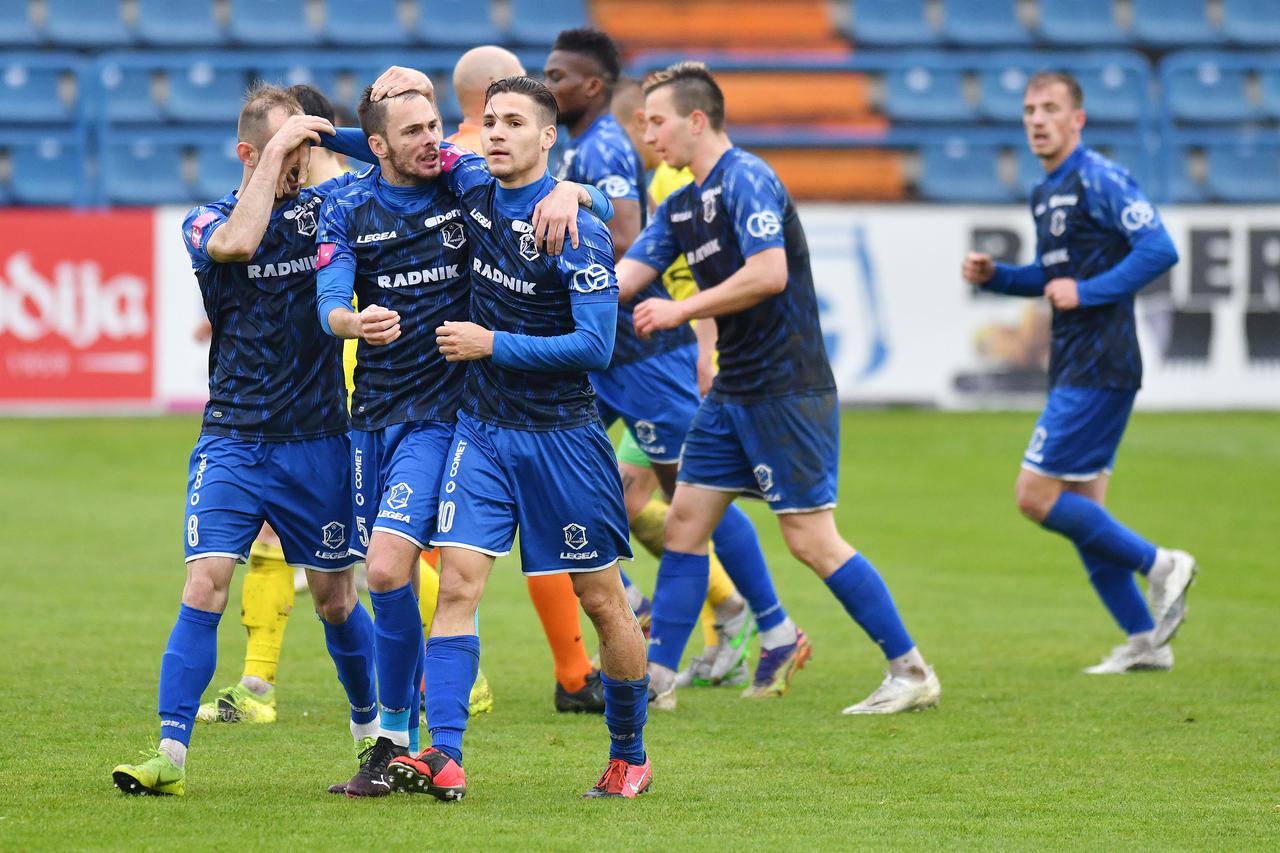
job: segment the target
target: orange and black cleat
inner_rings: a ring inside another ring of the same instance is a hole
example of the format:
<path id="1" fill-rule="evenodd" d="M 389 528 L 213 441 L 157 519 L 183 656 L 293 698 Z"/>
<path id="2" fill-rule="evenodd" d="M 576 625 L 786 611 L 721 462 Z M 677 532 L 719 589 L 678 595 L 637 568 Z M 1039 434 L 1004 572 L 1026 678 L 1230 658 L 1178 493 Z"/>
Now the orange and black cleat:
<path id="1" fill-rule="evenodd" d="M 433 748 L 428 748 L 416 756 L 402 756 L 394 759 L 387 765 L 387 774 L 393 790 L 408 793 L 426 793 L 444 801 L 462 800 L 466 790 L 465 773 L 460 765 L 446 754 Z"/>
<path id="2" fill-rule="evenodd" d="M 642 764 L 630 764 L 622 759 L 610 759 L 607 769 L 593 788 L 584 794 L 584 798 L 599 798 L 614 797 L 635 798 L 649 789 L 652 779 L 651 766 L 647 754 Z"/>

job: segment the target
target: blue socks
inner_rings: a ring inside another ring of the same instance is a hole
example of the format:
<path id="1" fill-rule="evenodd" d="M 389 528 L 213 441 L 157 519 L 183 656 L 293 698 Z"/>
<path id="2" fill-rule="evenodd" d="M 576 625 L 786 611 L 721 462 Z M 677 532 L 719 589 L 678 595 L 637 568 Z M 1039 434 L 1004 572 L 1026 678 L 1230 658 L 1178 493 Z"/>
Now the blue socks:
<path id="1" fill-rule="evenodd" d="M 1154 629 L 1154 622 L 1145 599 L 1139 588 L 1133 572 L 1115 564 L 1093 551 L 1077 548 L 1080 557 L 1088 571 L 1090 582 L 1117 624 L 1129 635 L 1145 632 Z"/>
<path id="2" fill-rule="evenodd" d="M 201 695 L 212 679 L 216 667 L 217 629 L 222 614 L 196 609 L 181 603 L 179 615 L 170 635 L 161 663 L 159 682 L 158 708 L 160 719 L 160 738 L 176 740 L 185 746 L 189 744 Z"/>
<path id="3" fill-rule="evenodd" d="M 410 753 L 416 755 L 420 750 L 420 711 L 423 698 L 422 687 L 424 679 L 425 655 L 425 640 L 424 644 L 419 646 L 418 661 L 412 681 L 412 707 L 410 708 L 407 726 Z"/>
<path id="4" fill-rule="evenodd" d="M 411 584 L 406 584 L 400 588 L 382 593 L 370 591 L 375 616 L 374 627 L 374 643 L 380 713 L 380 726 L 385 736 L 402 745 L 408 742 L 409 718 L 417 718 L 419 690 L 415 675 L 420 676 L 424 641 L 420 614 Z"/>
<path id="5" fill-rule="evenodd" d="M 377 698 L 373 650 L 375 640 L 373 622 L 364 606 L 358 601 L 344 623 L 336 626 L 322 619 L 327 648 L 336 666 L 338 678 L 346 691 L 351 710 L 351 722 L 358 724 L 367 724 L 377 718 Z"/>
<path id="6" fill-rule="evenodd" d="M 1147 573 L 1156 559 L 1156 547 L 1120 524 L 1099 504 L 1076 493 L 1063 491 L 1042 524 L 1046 528 L 1066 536 L 1082 551 L 1091 551 L 1125 571 Z"/>
<path id="7" fill-rule="evenodd" d="M 773 585 L 755 528 L 745 513 L 731 503 L 711 536 L 717 554 L 731 580 L 750 606 L 759 629 L 764 631 L 781 624 L 786 620 L 787 614 L 780 603 Z"/>
<path id="8" fill-rule="evenodd" d="M 645 757 L 643 742 L 643 729 L 647 719 L 649 675 L 634 681 L 616 680 L 601 672 L 601 679 L 604 687 L 605 719 L 611 738 L 610 759 L 624 759 L 628 764 L 643 764 Z"/>
<path id="9" fill-rule="evenodd" d="M 709 575 L 709 555 L 694 555 L 667 549 L 660 561 L 654 593 L 648 655 L 650 661 L 677 671 L 689 637 L 697 623 L 708 591 Z"/>
<path id="10" fill-rule="evenodd" d="M 432 637 L 427 641 L 425 667 L 426 680 L 427 714 L 433 747 L 462 764 L 462 741 L 468 720 L 470 691 L 475 681 L 479 665 L 479 637 L 472 635 Z"/>
<path id="11" fill-rule="evenodd" d="M 891 660 L 909 652 L 915 645 L 903 624 L 887 586 L 874 566 L 858 552 L 824 581 L 849 614 L 880 647 L 886 658 Z"/>

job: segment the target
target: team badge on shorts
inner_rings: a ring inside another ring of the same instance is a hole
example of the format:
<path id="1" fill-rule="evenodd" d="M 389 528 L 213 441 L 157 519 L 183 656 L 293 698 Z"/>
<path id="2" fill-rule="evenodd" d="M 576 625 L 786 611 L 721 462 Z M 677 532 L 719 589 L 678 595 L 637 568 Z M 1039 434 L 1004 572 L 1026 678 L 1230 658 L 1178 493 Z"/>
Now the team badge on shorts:
<path id="1" fill-rule="evenodd" d="M 321 528 L 322 542 L 325 547 L 335 551 L 340 548 L 346 543 L 345 525 L 337 521 L 332 521 Z"/>
<path id="2" fill-rule="evenodd" d="M 770 492 L 774 486 L 772 468 L 768 465 L 762 464 L 757 466 L 752 470 L 762 493 L 766 493 Z"/>
<path id="3" fill-rule="evenodd" d="M 578 551 L 587 546 L 586 528 L 581 525 L 576 523 L 570 523 L 563 528 L 565 545 Z"/>
<path id="4" fill-rule="evenodd" d="M 413 489 L 405 483 L 401 482 L 394 485 L 390 488 L 387 503 L 388 507 L 398 510 L 406 507 L 410 497 L 413 493 Z"/>
<path id="5" fill-rule="evenodd" d="M 1034 430 L 1025 453 L 1026 458 L 1037 464 L 1043 463 L 1043 449 L 1048 437 L 1048 432 L 1043 426 L 1037 426 Z"/>

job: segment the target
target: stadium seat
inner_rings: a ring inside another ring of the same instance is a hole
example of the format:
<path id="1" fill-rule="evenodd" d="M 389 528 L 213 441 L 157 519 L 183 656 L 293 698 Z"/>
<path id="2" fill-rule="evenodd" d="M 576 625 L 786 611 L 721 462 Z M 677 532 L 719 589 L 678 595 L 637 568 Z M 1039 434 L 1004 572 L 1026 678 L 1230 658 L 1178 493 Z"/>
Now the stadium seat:
<path id="1" fill-rule="evenodd" d="M 967 46 L 1021 45 L 1030 43 L 1030 34 L 1017 15 L 1018 0 L 943 0 L 942 36 L 948 41 Z"/>
<path id="2" fill-rule="evenodd" d="M 884 110 L 893 120 L 924 122 L 953 121 L 965 121 L 973 118 L 973 112 L 964 96 L 963 75 L 957 70 L 931 70 L 922 66 L 912 68 L 895 70 L 888 73 L 885 90 Z"/>
<path id="3" fill-rule="evenodd" d="M 1018 65 L 1007 65 L 1003 67 L 990 67 L 979 72 L 980 91 L 979 110 L 984 117 L 997 121 L 1010 122 L 1020 122 L 1023 109 L 1024 92 L 1030 75 L 1026 69 Z"/>
<path id="4" fill-rule="evenodd" d="M 138 16 L 135 30 L 140 41 L 149 45 L 212 47 L 221 45 L 225 40 L 225 35 L 215 16 L 215 0 L 184 0 L 180 4 L 169 0 L 139 0 Z"/>
<path id="5" fill-rule="evenodd" d="M 1242 69 L 1224 67 L 1209 58 L 1195 63 L 1180 65 L 1166 69 L 1164 77 L 1167 90 L 1167 102 L 1171 117 L 1177 120 L 1192 123 L 1234 122 L 1249 120 L 1255 112 L 1248 99 L 1247 75 Z"/>
<path id="6" fill-rule="evenodd" d="M 214 200 L 225 196 L 239 187 L 243 174 L 243 166 L 235 152 L 236 139 L 231 135 L 225 139 L 196 145 L 197 176 L 196 181 L 196 197 L 203 200 Z"/>
<path id="7" fill-rule="evenodd" d="M 1175 47 L 1214 44 L 1220 39 L 1219 33 L 1212 27 L 1208 16 L 1206 0 L 1132 0 L 1132 34 L 1136 40 L 1158 47 Z"/>
<path id="8" fill-rule="evenodd" d="M 1044 40 L 1054 44 L 1086 47 L 1119 45 L 1129 42 L 1128 36 L 1116 22 L 1113 0 L 1039 0 L 1039 33 Z"/>
<path id="9" fill-rule="evenodd" d="M 939 38 L 928 20 L 926 0 L 897 0 L 887 3 L 882 0 L 852 0 L 852 39 L 859 45 L 908 46 L 925 46 L 935 44 Z"/>
<path id="10" fill-rule="evenodd" d="M 1272 119 L 1280 119 L 1280 67 L 1271 67 L 1273 68 L 1262 69 L 1259 75 L 1260 105 L 1262 112 Z"/>
<path id="11" fill-rule="evenodd" d="M 559 32 L 565 29 L 585 26 L 592 23 L 584 0 L 512 0 L 509 30 L 510 37 L 518 43 L 541 47 L 549 47 L 554 41 Z"/>
<path id="12" fill-rule="evenodd" d="M 50 137 L 10 146 L 11 170 L 10 190 L 13 200 L 18 203 L 48 205 L 69 205 L 76 202 L 83 188 L 83 151 L 76 145 Z"/>
<path id="13" fill-rule="evenodd" d="M 1231 202 L 1272 203 L 1280 201 L 1280 145 L 1272 144 L 1259 145 L 1232 142 L 1207 147 L 1207 190 L 1217 200 Z"/>
<path id="14" fill-rule="evenodd" d="M 246 78 L 242 70 L 216 69 L 208 63 L 198 62 L 185 69 L 172 69 L 168 74 L 169 94 L 165 108 L 166 115 L 173 120 L 184 122 L 218 122 L 235 121 L 239 114 L 246 85 Z"/>
<path id="15" fill-rule="evenodd" d="M 45 0 L 45 20 L 43 36 L 55 45 L 82 48 L 106 48 L 127 46 L 133 42 L 133 37 L 125 25 L 119 0 Z"/>
<path id="16" fill-rule="evenodd" d="M 163 120 L 160 110 L 152 95 L 152 71 L 142 68 L 123 68 L 113 64 L 104 66 L 100 70 L 100 81 L 106 97 L 105 106 L 105 117 L 110 122 L 133 123 L 158 123 Z"/>
<path id="17" fill-rule="evenodd" d="M 1205 191 L 1198 180 L 1192 165 L 1195 156 L 1189 146 L 1167 143 L 1164 155 L 1167 163 L 1167 169 L 1163 197 L 1172 202 L 1183 203 L 1200 203 L 1206 200 Z"/>
<path id="18" fill-rule="evenodd" d="M 323 36 L 326 41 L 332 44 L 346 46 L 392 46 L 406 44 L 410 39 L 410 33 L 399 18 L 399 0 L 342 0 L 327 4 Z"/>
<path id="19" fill-rule="evenodd" d="M 921 195 L 927 200 L 949 202 L 1008 202 L 1014 198 L 1001 181 L 999 171 L 999 150 L 993 146 L 971 146 L 958 138 L 945 144 L 925 146 L 921 152 L 922 169 L 919 187 Z"/>
<path id="20" fill-rule="evenodd" d="M 59 91 L 60 72 L 56 69 L 29 66 L 18 60 L 0 66 L 0 115 L 5 123 L 60 123 L 73 119 L 73 111 L 61 99 Z"/>
<path id="21" fill-rule="evenodd" d="M 305 0 L 231 0 L 231 13 L 228 34 L 233 41 L 252 46 L 306 46 L 317 43 L 317 35 L 312 29 L 308 18 Z"/>
<path id="22" fill-rule="evenodd" d="M 29 0 L 0 0 L 0 46 L 7 48 L 35 46 L 40 40 L 38 32 L 31 20 Z"/>
<path id="23" fill-rule="evenodd" d="M 791 194 L 797 197 L 835 201 L 898 201 L 905 197 L 905 180 L 902 152 L 865 148 L 838 147 L 827 149 L 803 148 L 759 149 L 753 150 L 770 164 Z"/>
<path id="24" fill-rule="evenodd" d="M 815 123 L 867 124 L 871 118 L 870 87 L 864 74 L 840 71 L 721 71 L 716 76 L 725 95 L 728 121 L 732 124 L 782 124 Z M 883 126 L 883 118 L 875 117 L 875 123 Z"/>
<path id="25" fill-rule="evenodd" d="M 1120 123 L 1136 123 L 1142 118 L 1144 105 L 1149 98 L 1145 78 L 1135 69 L 1113 64 L 1094 69 L 1079 69 L 1076 75 L 1085 93 L 1085 107 L 1089 122 Z"/>
<path id="26" fill-rule="evenodd" d="M 682 0 L 592 0 L 591 9 L 595 24 L 630 49 L 651 47 L 669 50 L 681 48 L 704 50 L 710 48 L 783 50 L 847 52 L 850 45 L 836 30 L 827 0 L 755 0 L 699 0 L 695 4 Z"/>
<path id="27" fill-rule="evenodd" d="M 183 179 L 183 155 L 181 146 L 141 137 L 130 142 L 115 142 L 104 145 L 101 154 L 101 167 L 105 196 L 108 203 L 133 205 L 150 205 L 189 201 L 192 196 Z"/>
<path id="28" fill-rule="evenodd" d="M 1239 44 L 1262 48 L 1273 48 L 1280 43 L 1280 4 L 1272 0 L 1224 0 L 1222 30 L 1225 37 Z"/>
<path id="29" fill-rule="evenodd" d="M 504 40 L 501 32 L 493 22 L 490 0 L 417 0 L 417 19 L 416 30 L 418 38 L 427 44 L 470 47 L 478 44 L 499 43 Z"/>

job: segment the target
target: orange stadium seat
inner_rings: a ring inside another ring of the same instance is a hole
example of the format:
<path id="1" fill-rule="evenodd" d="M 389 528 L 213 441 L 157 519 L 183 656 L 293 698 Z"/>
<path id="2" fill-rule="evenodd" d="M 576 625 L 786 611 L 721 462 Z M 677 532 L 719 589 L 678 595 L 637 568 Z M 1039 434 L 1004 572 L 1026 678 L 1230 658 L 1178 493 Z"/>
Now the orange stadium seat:
<path id="1" fill-rule="evenodd" d="M 783 148 L 755 151 L 773 167 L 792 196 L 797 199 L 839 201 L 901 201 L 907 195 L 902 153 L 896 151 L 864 148 L 822 149 L 808 148 L 787 149 Z"/>
<path id="2" fill-rule="evenodd" d="M 879 126 L 883 124 L 883 119 L 871 116 L 871 101 L 867 76 L 857 73 L 817 71 L 803 72 L 759 71 L 727 71 L 717 71 L 717 79 L 725 93 L 728 120 L 731 124 L 812 123 Z"/>
<path id="3" fill-rule="evenodd" d="M 804 48 L 810 50 L 848 50 L 848 44 L 837 34 L 826 0 L 702 0 L 692 3 L 675 0 L 595 0 L 591 5 L 592 16 L 597 25 L 629 48 L 662 47 Z"/>

